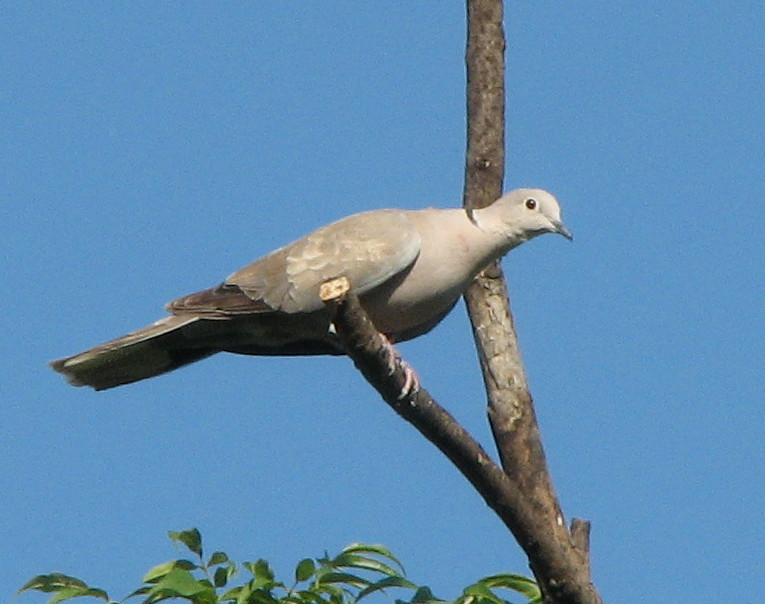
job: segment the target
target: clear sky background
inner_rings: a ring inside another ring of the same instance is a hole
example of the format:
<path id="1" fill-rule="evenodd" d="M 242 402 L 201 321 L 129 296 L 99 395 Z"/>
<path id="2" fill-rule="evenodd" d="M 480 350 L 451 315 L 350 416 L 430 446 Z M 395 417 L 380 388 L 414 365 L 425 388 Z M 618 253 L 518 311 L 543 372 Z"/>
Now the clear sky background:
<path id="1" fill-rule="evenodd" d="M 502 571 L 528 572 L 524 556 L 502 525 L 457 471 L 384 404 L 344 358 L 264 359 L 220 355 L 164 377 L 101 393 L 68 387 L 46 364 L 163 317 L 165 301 L 210 286 L 257 257 L 335 218 L 378 207 L 459 206 L 464 157 L 464 3 L 431 0 L 408 2 L 101 3 L 6 2 L 0 10 L 0 224 L 2 255 L 0 454 L 0 597 L 5 599 L 31 576 L 56 570 L 69 572 L 124 598 L 149 566 L 177 556 L 165 532 L 199 526 L 210 550 L 223 549 L 238 559 L 268 558 L 284 574 L 302 557 L 332 553 L 352 541 L 383 542 L 402 558 L 411 579 L 448 598 L 479 576 Z M 557 194 L 575 240 L 546 235 L 512 252 L 504 262 L 521 341 L 549 460 L 566 515 L 591 519 L 594 578 L 607 602 L 761 602 L 765 569 L 765 431 L 763 381 L 765 362 L 765 11 L 760 2 L 592 2 L 508 2 L 508 154 L 505 187 L 541 186 Z M 482 386 L 463 304 L 435 332 L 400 348 L 432 394 L 492 451 Z M 19 602 L 43 602 L 43 595 L 23 595 Z"/>

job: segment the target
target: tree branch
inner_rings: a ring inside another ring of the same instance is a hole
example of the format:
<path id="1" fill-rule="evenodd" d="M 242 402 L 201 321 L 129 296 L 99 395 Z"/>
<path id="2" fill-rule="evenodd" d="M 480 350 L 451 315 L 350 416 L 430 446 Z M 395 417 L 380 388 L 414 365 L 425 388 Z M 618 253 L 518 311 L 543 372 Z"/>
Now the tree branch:
<path id="1" fill-rule="evenodd" d="M 344 277 L 324 284 L 320 295 L 330 311 L 337 333 L 354 363 L 390 406 L 432 442 L 454 463 L 511 531 L 527 555 L 547 604 L 600 604 L 600 597 L 590 581 L 589 542 L 589 522 L 574 519 L 570 533 L 566 527 L 547 467 L 509 305 L 506 285 L 498 263 L 483 271 L 465 294 L 489 400 L 489 418 L 503 468 L 499 469 L 478 443 L 422 388 L 400 395 L 410 382 L 411 371 L 381 334 L 376 331 Z M 468 38 L 466 56 L 468 88 L 468 137 L 464 199 L 467 210 L 490 204 L 501 195 L 504 165 L 504 54 L 503 9 L 501 0 L 468 0 Z"/>
<path id="2" fill-rule="evenodd" d="M 576 575 L 581 559 L 570 560 L 559 555 L 560 546 L 557 533 L 549 531 L 545 518 L 539 516 L 534 500 L 528 497 L 513 479 L 491 460 L 479 443 L 443 408 L 422 387 L 401 398 L 401 389 L 407 381 L 407 365 L 395 354 L 391 357 L 391 347 L 383 335 L 379 334 L 353 292 L 347 279 L 343 277 L 326 283 L 321 288 L 320 295 L 330 313 L 334 327 L 348 354 L 362 374 L 396 412 L 416 428 L 452 461 L 509 529 L 527 553 L 538 580 L 537 568 L 543 570 L 547 587 L 540 585 L 546 594 L 547 602 L 572 602 L 594 604 L 600 601 L 578 593 L 579 584 L 571 582 L 570 577 Z"/>
<path id="3" fill-rule="evenodd" d="M 525 523 L 527 507 L 533 508 L 534 516 L 531 524 L 513 532 L 528 557 L 547 603 L 597 603 L 601 600 L 590 580 L 589 549 L 589 524 L 580 520 L 573 522 L 571 534 L 566 527 L 548 470 L 511 312 L 506 283 L 499 265 L 495 264 L 483 272 L 470 287 L 465 296 L 489 400 L 488 415 L 505 473 L 523 496 L 524 501 L 517 510 L 519 523 Z M 504 160 L 504 53 L 503 6 L 501 0 L 467 0 L 468 24 L 466 56 L 467 78 L 467 112 L 468 116 L 464 203 L 467 210 L 488 205 L 501 195 Z"/>
<path id="4" fill-rule="evenodd" d="M 510 530 L 523 535 L 524 541 L 530 542 L 535 539 L 533 533 L 525 531 L 524 527 L 533 524 L 534 512 L 527 503 L 526 499 L 502 470 L 486 453 L 479 443 L 442 407 L 421 387 L 404 397 L 400 396 L 402 386 L 407 382 L 406 365 L 396 354 L 391 359 L 390 344 L 376 329 L 353 292 L 347 279 L 342 277 L 323 284 L 320 296 L 330 312 L 335 329 L 349 356 L 359 370 L 393 410 L 410 423 L 447 456 L 479 492 L 490 507 L 494 509 Z"/>

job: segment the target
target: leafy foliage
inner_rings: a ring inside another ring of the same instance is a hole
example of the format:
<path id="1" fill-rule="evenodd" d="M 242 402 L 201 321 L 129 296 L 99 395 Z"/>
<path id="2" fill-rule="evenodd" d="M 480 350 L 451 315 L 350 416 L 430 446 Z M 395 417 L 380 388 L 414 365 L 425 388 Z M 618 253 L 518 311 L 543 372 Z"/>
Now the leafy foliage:
<path id="1" fill-rule="evenodd" d="M 143 585 L 125 598 L 142 597 L 141 604 L 151 604 L 168 599 L 183 599 L 195 604 L 354 604 L 373 593 L 394 590 L 412 595 L 408 598 L 396 598 L 396 604 L 511 604 L 496 593 L 498 587 L 523 595 L 530 604 L 542 603 L 540 593 L 535 581 L 520 575 L 502 574 L 488 576 L 465 588 L 461 596 L 452 601 L 436 598 L 428 587 L 415 585 L 405 577 L 403 566 L 389 550 L 381 545 L 353 544 L 346 547 L 336 557 L 306 558 L 297 563 L 291 585 L 277 580 L 268 562 L 262 559 L 237 565 L 223 551 L 216 551 L 206 559 L 203 551 L 201 535 L 196 528 L 183 531 L 169 531 L 170 539 L 188 549 L 194 559 L 175 559 L 153 567 L 143 576 Z M 76 597 L 88 596 L 100 599 L 109 604 L 117 604 L 104 590 L 92 587 L 80 579 L 59 573 L 35 576 L 18 591 L 39 591 L 53 594 L 46 604 L 53 604 Z M 245 581 L 237 585 L 230 584 L 242 571 L 246 571 Z"/>

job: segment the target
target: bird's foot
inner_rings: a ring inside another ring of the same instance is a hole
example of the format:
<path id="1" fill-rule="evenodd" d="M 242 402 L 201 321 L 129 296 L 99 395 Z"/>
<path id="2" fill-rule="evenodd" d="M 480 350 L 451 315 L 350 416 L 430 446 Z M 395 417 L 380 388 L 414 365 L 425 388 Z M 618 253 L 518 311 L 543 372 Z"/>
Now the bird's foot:
<path id="1" fill-rule="evenodd" d="M 419 376 L 412 366 L 404 360 L 389 338 L 384 336 L 385 344 L 384 349 L 386 353 L 389 375 L 393 374 L 397 366 L 403 370 L 405 379 L 397 398 L 399 401 L 415 394 L 420 390 L 420 380 Z"/>

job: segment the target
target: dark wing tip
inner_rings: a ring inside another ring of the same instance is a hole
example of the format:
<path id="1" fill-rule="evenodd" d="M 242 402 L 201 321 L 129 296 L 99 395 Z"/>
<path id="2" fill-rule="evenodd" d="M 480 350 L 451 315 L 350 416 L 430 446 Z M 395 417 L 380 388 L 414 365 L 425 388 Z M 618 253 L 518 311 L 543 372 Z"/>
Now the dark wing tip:
<path id="1" fill-rule="evenodd" d="M 203 315 L 207 314 L 214 315 L 230 315 L 267 312 L 274 310 L 261 300 L 250 298 L 238 285 L 224 284 L 177 299 L 167 304 L 165 309 L 174 314 L 185 314 L 189 313 Z"/>

